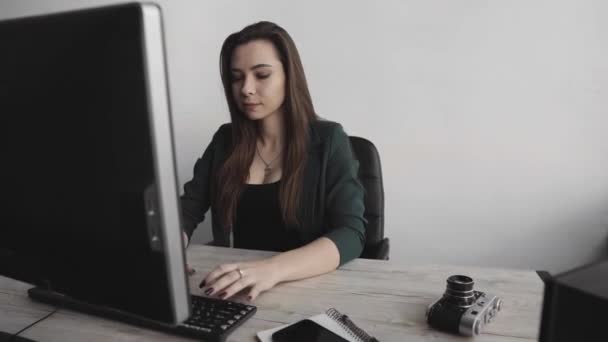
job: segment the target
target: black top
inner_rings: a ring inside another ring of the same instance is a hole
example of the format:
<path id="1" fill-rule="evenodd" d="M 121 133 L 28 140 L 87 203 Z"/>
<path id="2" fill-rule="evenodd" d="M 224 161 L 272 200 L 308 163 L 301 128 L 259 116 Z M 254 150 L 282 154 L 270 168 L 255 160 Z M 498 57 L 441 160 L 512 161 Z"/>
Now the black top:
<path id="1" fill-rule="evenodd" d="M 264 250 L 281 252 L 293 249 L 304 245 L 295 230 L 288 230 L 283 220 L 279 203 L 279 187 L 280 181 L 277 182 L 266 184 L 247 184 L 237 205 L 236 216 L 233 233 L 234 241 L 234 247 L 238 248 Z"/>

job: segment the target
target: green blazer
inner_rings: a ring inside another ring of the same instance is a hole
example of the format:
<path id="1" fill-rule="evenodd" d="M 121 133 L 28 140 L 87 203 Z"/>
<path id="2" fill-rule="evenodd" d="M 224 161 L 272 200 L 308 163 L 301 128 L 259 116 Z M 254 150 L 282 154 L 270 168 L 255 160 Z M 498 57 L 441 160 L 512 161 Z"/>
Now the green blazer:
<path id="1" fill-rule="evenodd" d="M 297 230 L 303 246 L 322 236 L 329 238 L 338 248 L 340 256 L 340 265 L 360 256 L 365 243 L 364 194 L 364 190 L 357 176 L 359 164 L 353 155 L 349 139 L 341 125 L 334 122 L 318 120 L 311 125 L 309 143 L 309 154 L 303 180 L 303 191 L 299 210 L 300 226 L 288 228 Z M 211 195 L 211 188 L 216 180 L 216 174 L 229 152 L 232 139 L 231 124 L 224 124 L 218 130 L 201 158 L 197 160 L 194 167 L 193 178 L 184 185 L 184 193 L 181 198 L 183 229 L 189 237 L 200 222 L 204 220 L 206 212 L 211 208 L 212 218 L 213 245 L 229 247 L 231 243 L 231 233 L 220 224 L 216 214 L 218 210 Z"/>

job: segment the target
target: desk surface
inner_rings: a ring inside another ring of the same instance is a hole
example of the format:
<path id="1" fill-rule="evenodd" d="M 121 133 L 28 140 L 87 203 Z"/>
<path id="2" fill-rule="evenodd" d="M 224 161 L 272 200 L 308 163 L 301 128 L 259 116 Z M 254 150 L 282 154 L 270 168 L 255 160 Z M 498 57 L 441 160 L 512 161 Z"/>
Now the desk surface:
<path id="1" fill-rule="evenodd" d="M 542 282 L 534 271 L 472 267 L 429 265 L 407 265 L 389 261 L 357 259 L 345 265 L 337 271 L 318 277 L 282 284 L 259 296 L 254 304 L 258 307 L 257 313 L 229 336 L 229 341 L 256 341 L 256 332 L 299 320 L 322 312 L 333 306 L 347 315 L 356 323 L 381 341 L 444 341 L 465 339 L 429 329 L 425 321 L 425 311 L 428 305 L 445 291 L 445 279 L 451 274 L 463 274 L 471 276 L 475 281 L 475 289 L 503 297 L 503 308 L 494 321 L 488 325 L 484 333 L 475 338 L 475 342 L 490 341 L 532 341 L 537 339 L 539 327 L 543 286 Z M 184 338 L 62 309 L 50 317 L 27 330 L 22 335 L 29 338 L 42 341 L 145 341 L 190 340 Z M 52 306 L 31 301 L 27 296 L 26 289 L 32 286 L 0 276 L 0 331 L 15 332 L 54 310 Z M 191 245 L 188 251 L 188 260 L 197 272 L 190 279 L 191 293 L 201 295 L 198 285 L 203 275 L 217 264 L 264 257 L 273 254 L 266 252 Z"/>

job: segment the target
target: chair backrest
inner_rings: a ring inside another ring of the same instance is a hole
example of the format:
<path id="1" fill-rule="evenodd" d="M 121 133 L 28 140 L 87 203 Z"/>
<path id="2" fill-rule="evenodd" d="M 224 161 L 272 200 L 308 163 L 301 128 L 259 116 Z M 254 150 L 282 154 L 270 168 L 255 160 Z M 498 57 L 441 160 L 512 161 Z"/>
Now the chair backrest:
<path id="1" fill-rule="evenodd" d="M 366 243 L 361 257 L 373 259 L 388 259 L 389 251 L 389 239 L 384 237 L 384 193 L 381 167 L 379 154 L 376 148 L 372 142 L 366 139 L 360 137 L 350 136 L 350 141 L 355 158 L 359 160 L 359 166 L 358 177 L 366 192 L 365 199 L 365 211 L 364 216 L 368 222 L 366 228 Z"/>

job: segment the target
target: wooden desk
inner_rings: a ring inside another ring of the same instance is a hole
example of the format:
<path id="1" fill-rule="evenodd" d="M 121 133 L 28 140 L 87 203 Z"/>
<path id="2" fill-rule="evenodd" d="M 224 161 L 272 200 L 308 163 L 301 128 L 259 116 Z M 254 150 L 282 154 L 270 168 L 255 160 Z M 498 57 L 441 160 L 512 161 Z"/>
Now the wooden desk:
<path id="1" fill-rule="evenodd" d="M 470 339 L 431 330 L 425 322 L 425 311 L 428 305 L 445 291 L 445 279 L 451 274 L 464 274 L 473 277 L 476 289 L 503 297 L 503 309 L 482 334 L 475 338 L 475 342 L 490 341 L 535 341 L 538 335 L 543 288 L 542 282 L 534 271 L 435 265 L 403 265 L 395 262 L 358 259 L 327 275 L 295 282 L 282 284 L 258 297 L 254 304 L 258 307 L 257 314 L 230 335 L 229 341 L 257 341 L 254 333 L 320 313 L 330 307 L 334 307 L 347 314 L 359 325 L 381 341 L 462 341 Z M 50 317 L 27 330 L 21 335 L 40 341 L 145 341 L 190 340 L 184 338 L 62 309 Z M 54 307 L 31 301 L 26 292 L 29 285 L 0 276 L 0 331 L 16 332 L 51 311 Z M 188 260 L 197 272 L 189 281 L 193 294 L 201 294 L 198 285 L 204 274 L 220 263 L 254 259 L 273 254 L 267 252 L 200 246 L 191 246 L 188 251 Z"/>

